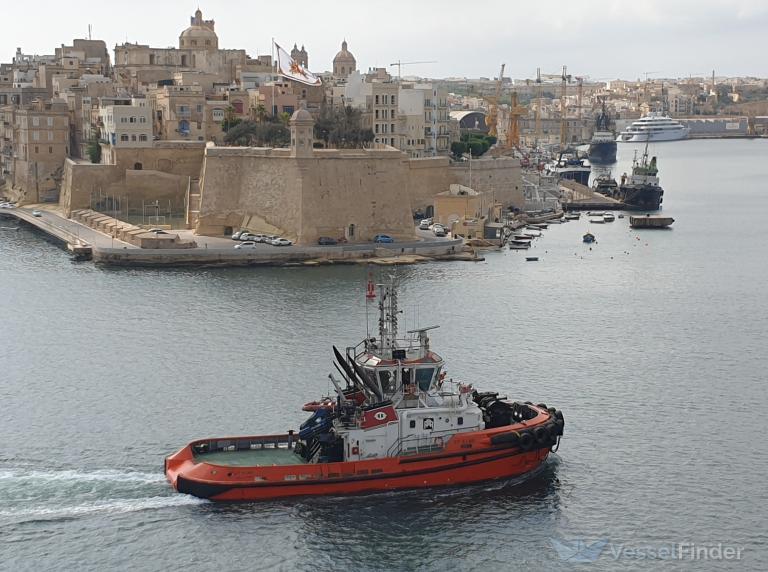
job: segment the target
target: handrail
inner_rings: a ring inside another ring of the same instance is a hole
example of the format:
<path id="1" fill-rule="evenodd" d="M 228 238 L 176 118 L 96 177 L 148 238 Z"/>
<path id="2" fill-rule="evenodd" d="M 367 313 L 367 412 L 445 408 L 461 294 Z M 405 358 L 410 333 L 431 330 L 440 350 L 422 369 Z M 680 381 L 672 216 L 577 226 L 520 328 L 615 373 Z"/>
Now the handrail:
<path id="1" fill-rule="evenodd" d="M 451 437 L 458 432 L 454 430 L 443 430 L 441 431 L 432 431 L 428 436 L 420 435 L 416 435 L 405 438 L 400 438 L 391 446 L 387 452 L 387 456 L 389 457 L 402 455 L 404 445 L 407 445 L 415 441 L 419 444 L 416 445 L 416 450 L 413 454 L 432 452 L 444 449 L 448 439 L 442 439 L 446 435 Z M 443 442 L 438 445 L 434 444 L 435 438 L 440 438 Z M 422 447 L 420 444 L 422 441 L 427 442 L 432 442 L 432 444 Z M 422 451 L 419 449 L 426 449 Z"/>

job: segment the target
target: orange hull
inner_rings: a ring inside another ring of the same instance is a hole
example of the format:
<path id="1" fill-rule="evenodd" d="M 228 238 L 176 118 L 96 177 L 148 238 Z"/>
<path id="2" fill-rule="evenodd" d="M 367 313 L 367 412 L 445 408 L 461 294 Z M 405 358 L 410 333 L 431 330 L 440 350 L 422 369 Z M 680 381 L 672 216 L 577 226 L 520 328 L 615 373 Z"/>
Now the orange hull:
<path id="1" fill-rule="evenodd" d="M 367 460 L 309 464 L 261 466 L 233 466 L 212 464 L 197 458 L 193 448 L 204 441 L 193 442 L 165 460 L 165 472 L 168 479 L 178 492 L 218 501 L 252 501 L 282 497 L 316 495 L 341 495 L 367 492 L 466 484 L 490 480 L 522 476 L 535 470 L 547 459 L 551 445 L 533 444 L 525 452 L 517 445 L 493 444 L 491 438 L 521 430 L 533 430 L 547 423 L 551 419 L 544 409 L 535 419 L 523 424 L 455 435 L 441 451 L 430 454 L 380 458 Z M 265 439 L 242 437 L 238 439 Z"/>

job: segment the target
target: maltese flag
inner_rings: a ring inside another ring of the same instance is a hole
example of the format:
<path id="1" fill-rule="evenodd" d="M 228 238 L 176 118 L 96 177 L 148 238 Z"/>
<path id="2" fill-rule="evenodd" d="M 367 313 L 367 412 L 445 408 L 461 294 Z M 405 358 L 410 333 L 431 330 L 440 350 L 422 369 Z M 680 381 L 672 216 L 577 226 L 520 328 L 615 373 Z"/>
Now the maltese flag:
<path id="1" fill-rule="evenodd" d="M 321 79 L 317 76 L 305 69 L 297 62 L 282 48 L 278 44 L 274 43 L 277 55 L 278 73 L 285 77 L 299 82 L 304 84 L 317 86 L 322 84 Z"/>

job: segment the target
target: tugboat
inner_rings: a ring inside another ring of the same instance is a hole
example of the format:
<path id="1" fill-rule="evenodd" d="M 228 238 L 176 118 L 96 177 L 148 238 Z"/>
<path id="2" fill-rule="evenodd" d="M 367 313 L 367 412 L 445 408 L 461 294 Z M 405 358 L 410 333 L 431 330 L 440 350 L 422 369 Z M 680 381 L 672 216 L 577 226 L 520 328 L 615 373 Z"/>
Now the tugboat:
<path id="1" fill-rule="evenodd" d="M 602 108 L 595 121 L 595 130 L 588 151 L 588 158 L 591 164 L 608 164 L 616 162 L 617 154 L 617 148 L 616 137 L 610 116 L 606 108 L 605 97 L 601 98 Z"/>
<path id="2" fill-rule="evenodd" d="M 428 334 L 436 325 L 408 331 L 406 337 L 398 337 L 398 295 L 395 283 L 379 286 L 379 336 L 367 338 L 344 353 L 333 347 L 338 376 L 328 375 L 336 394 L 305 405 L 313 414 L 295 431 L 275 435 L 209 438 L 194 441 L 165 459 L 165 475 L 176 491 L 216 501 L 251 501 L 293 496 L 334 495 L 453 485 L 525 476 L 537 470 L 559 446 L 564 427 L 563 413 L 544 404 L 508 400 L 495 391 L 478 392 L 472 385 L 447 378 L 444 359 L 432 350 Z M 373 283 L 369 283 L 367 298 L 376 297 Z"/>
<path id="3" fill-rule="evenodd" d="M 655 156 L 648 160 L 648 143 L 646 142 L 645 148 L 639 160 L 636 151 L 633 161 L 631 177 L 623 174 L 621 178 L 621 183 L 614 197 L 625 204 L 629 210 L 658 210 L 663 200 L 664 191 L 659 185 L 657 160 Z"/>

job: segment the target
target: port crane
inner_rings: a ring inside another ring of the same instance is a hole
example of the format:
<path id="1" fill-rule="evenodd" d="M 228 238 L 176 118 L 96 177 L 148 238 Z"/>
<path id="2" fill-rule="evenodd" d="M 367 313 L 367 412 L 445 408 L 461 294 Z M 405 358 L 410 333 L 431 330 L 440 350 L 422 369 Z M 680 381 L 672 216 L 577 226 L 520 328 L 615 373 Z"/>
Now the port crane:
<path id="1" fill-rule="evenodd" d="M 561 104 L 560 102 L 561 112 L 560 140 L 561 150 L 564 150 L 567 145 L 568 139 L 567 127 L 566 106 L 567 84 L 571 82 L 571 75 L 567 74 L 567 66 L 564 65 L 562 71 L 561 82 Z"/>
<path id="2" fill-rule="evenodd" d="M 511 92 L 510 109 L 510 117 L 507 132 L 507 146 L 510 148 L 515 148 L 519 149 L 520 145 L 520 137 L 519 118 L 527 114 L 527 108 L 520 105 L 518 105 L 518 95 L 516 91 Z"/>
<path id="3" fill-rule="evenodd" d="M 505 67 L 505 63 L 501 63 L 501 68 L 497 82 L 494 96 L 485 98 L 489 103 L 489 110 L 486 119 L 486 125 L 489 129 L 488 134 L 497 138 L 498 132 L 497 126 L 498 116 L 498 107 L 502 89 L 503 76 Z"/>

